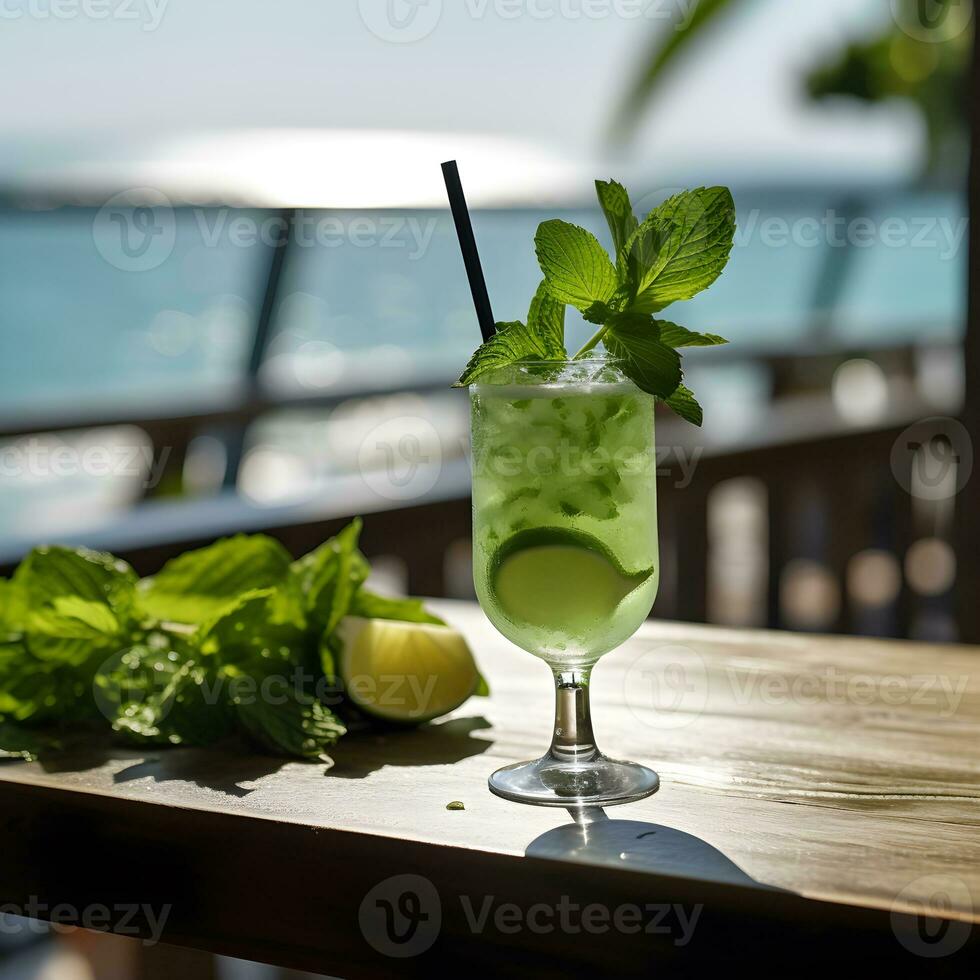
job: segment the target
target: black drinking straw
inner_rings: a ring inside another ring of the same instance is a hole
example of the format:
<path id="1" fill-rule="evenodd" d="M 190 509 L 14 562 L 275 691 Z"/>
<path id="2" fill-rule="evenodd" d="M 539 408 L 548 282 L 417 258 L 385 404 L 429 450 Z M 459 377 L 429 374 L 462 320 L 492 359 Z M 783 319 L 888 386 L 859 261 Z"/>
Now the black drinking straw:
<path id="1" fill-rule="evenodd" d="M 489 341 L 495 332 L 494 321 L 490 301 L 456 161 L 452 160 L 442 163 L 442 169 L 462 255 L 480 328 L 484 342 Z"/>

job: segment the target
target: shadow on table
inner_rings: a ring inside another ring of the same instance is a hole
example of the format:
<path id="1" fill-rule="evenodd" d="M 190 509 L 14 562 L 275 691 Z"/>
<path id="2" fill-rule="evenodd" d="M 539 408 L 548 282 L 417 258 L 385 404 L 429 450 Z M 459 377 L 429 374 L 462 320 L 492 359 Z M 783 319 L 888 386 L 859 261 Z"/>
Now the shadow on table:
<path id="1" fill-rule="evenodd" d="M 363 778 L 386 766 L 423 766 L 452 764 L 485 752 L 493 744 L 490 739 L 472 737 L 474 732 L 491 729 L 490 723 L 481 716 L 467 718 L 457 718 L 445 722 L 428 724 L 414 729 L 401 729 L 384 732 L 365 732 L 349 735 L 339 743 L 334 751 L 334 766 L 327 772 L 330 777 L 351 778 Z"/>
<path id="2" fill-rule="evenodd" d="M 109 739 L 89 735 L 70 740 L 62 750 L 41 756 L 37 762 L 48 774 L 83 773 L 111 764 L 131 763 L 113 774 L 113 783 L 117 785 L 148 778 L 158 782 L 176 780 L 188 782 L 238 798 L 248 795 L 253 788 L 243 785 L 276 772 L 290 760 L 243 751 L 242 743 L 231 740 L 206 748 L 165 747 L 155 751 L 122 746 Z"/>
<path id="3" fill-rule="evenodd" d="M 526 849 L 526 856 L 577 861 L 588 864 L 597 864 L 736 885 L 760 885 L 719 850 L 696 836 L 665 826 L 641 821 L 612 819 L 600 808 L 585 810 L 568 810 L 574 822 L 549 830 L 531 842 Z"/>
<path id="4" fill-rule="evenodd" d="M 193 783 L 202 788 L 220 792 L 232 797 L 243 798 L 253 791 L 254 787 L 246 785 L 276 772 L 291 760 L 277 757 L 242 753 L 240 748 L 236 751 L 223 751 L 209 748 L 165 750 L 158 755 L 148 757 L 114 774 L 113 782 L 117 785 L 140 779 L 150 778 L 157 782 L 176 780 Z"/>
<path id="5" fill-rule="evenodd" d="M 258 754 L 248 750 L 239 742 L 220 743 L 207 748 L 164 748 L 149 755 L 137 749 L 123 748 L 108 741 L 80 739 L 60 752 L 39 759 L 41 765 L 47 773 L 86 772 L 114 762 L 131 760 L 132 764 L 113 774 L 113 783 L 118 785 L 142 779 L 151 779 L 157 782 L 183 781 L 236 798 L 244 798 L 256 788 L 250 784 L 298 760 Z M 479 716 L 423 725 L 418 728 L 350 733 L 331 750 L 335 765 L 322 771 L 327 777 L 362 778 L 386 766 L 419 766 L 451 764 L 484 752 L 493 744 L 489 739 L 474 737 L 473 733 L 492 727 L 485 718 Z"/>

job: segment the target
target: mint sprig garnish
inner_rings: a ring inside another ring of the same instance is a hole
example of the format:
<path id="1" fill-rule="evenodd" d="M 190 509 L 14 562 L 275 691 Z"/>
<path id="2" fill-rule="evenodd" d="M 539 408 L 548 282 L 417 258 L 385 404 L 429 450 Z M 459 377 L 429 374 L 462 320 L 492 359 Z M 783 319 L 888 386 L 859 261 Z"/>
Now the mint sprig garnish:
<path id="1" fill-rule="evenodd" d="M 654 316 L 674 302 L 690 299 L 714 283 L 727 265 L 735 233 L 735 207 L 730 191 L 723 187 L 699 188 L 676 194 L 638 221 L 625 188 L 615 181 L 596 181 L 597 195 L 609 227 L 615 262 L 590 231 L 558 219 L 542 222 L 535 236 L 535 250 L 544 279 L 532 303 L 527 322 L 497 324 L 497 333 L 474 354 L 457 385 L 468 385 L 495 368 L 526 360 L 567 358 L 562 327 L 556 329 L 557 313 L 545 303 L 548 296 L 563 307 L 570 304 L 599 329 L 574 358 L 583 358 L 601 344 L 622 362 L 624 372 L 642 389 L 660 398 L 681 417 L 701 426 L 703 413 L 692 392 L 684 385 L 679 348 L 714 346 L 728 341 L 713 333 L 699 333 Z"/>

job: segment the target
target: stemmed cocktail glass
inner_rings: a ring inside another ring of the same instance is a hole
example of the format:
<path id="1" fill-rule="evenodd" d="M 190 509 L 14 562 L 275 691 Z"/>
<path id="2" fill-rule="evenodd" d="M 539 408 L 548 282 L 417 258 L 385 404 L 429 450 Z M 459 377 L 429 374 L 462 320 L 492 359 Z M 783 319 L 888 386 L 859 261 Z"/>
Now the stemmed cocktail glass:
<path id="1" fill-rule="evenodd" d="M 490 776 L 490 789 L 498 795 L 518 802 L 567 807 L 626 803 L 653 794 L 660 784 L 656 773 L 641 765 L 609 759 L 595 746 L 589 706 L 589 677 L 598 659 L 630 637 L 649 614 L 657 591 L 659 575 L 654 434 L 654 397 L 638 389 L 611 359 L 514 363 L 482 378 L 471 387 L 473 465 L 474 581 L 481 606 L 495 627 L 514 644 L 544 660 L 553 670 L 556 692 L 555 726 L 551 747 L 543 758 L 502 768 Z"/>

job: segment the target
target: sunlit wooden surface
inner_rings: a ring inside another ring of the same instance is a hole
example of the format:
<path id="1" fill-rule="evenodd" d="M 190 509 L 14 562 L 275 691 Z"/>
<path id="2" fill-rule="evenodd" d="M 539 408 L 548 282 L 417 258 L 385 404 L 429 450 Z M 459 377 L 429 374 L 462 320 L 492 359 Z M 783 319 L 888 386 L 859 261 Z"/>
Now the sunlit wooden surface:
<path id="1" fill-rule="evenodd" d="M 249 847 L 261 838 L 263 822 L 351 834 L 348 856 L 371 853 L 369 839 L 392 839 L 392 846 L 436 845 L 456 855 L 466 851 L 527 861 L 527 869 L 544 867 L 534 859 L 635 872 L 673 881 L 737 886 L 761 894 L 773 889 L 833 906 L 900 912 L 934 912 L 939 887 L 948 918 L 980 923 L 980 648 L 739 631 L 650 622 L 625 646 L 602 660 L 593 677 L 593 702 L 597 737 L 606 754 L 648 763 L 661 774 L 662 790 L 651 799 L 609 811 L 583 831 L 564 811 L 518 806 L 490 796 L 485 778 L 497 766 L 541 754 L 548 739 L 553 706 L 548 668 L 499 637 L 474 604 L 441 602 L 433 606 L 467 634 L 494 691 L 490 699 L 472 699 L 450 719 L 415 732 L 346 738 L 337 748 L 334 768 L 221 751 L 92 749 L 44 765 L 15 763 L 0 766 L 0 804 L 23 800 L 41 787 L 46 809 L 70 811 L 85 794 L 99 794 L 102 808 L 126 800 L 159 805 L 192 825 L 195 811 L 251 817 Z M 140 815 L 156 811 L 132 809 L 136 839 Z M 464 802 L 464 811 L 445 809 L 455 799 Z"/>

